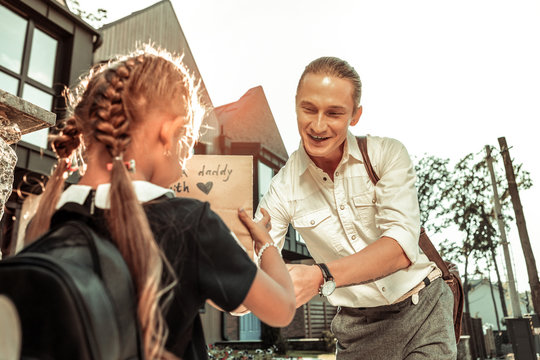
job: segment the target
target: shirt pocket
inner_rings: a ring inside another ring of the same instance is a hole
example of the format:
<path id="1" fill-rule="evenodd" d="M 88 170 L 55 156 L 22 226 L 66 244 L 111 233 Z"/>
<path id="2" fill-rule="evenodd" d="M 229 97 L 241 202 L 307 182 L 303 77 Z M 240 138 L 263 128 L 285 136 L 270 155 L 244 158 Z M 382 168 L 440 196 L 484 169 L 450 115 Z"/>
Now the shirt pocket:
<path id="1" fill-rule="evenodd" d="M 373 228 L 375 226 L 375 222 L 376 206 L 375 207 L 376 200 L 374 192 L 370 191 L 353 196 L 353 200 L 354 210 L 356 217 L 363 225 L 369 228 Z"/>
<path id="2" fill-rule="evenodd" d="M 320 225 L 324 220 L 328 219 L 331 215 L 331 211 L 327 208 L 323 208 L 314 212 L 304 215 L 292 220 L 292 224 L 294 228 L 310 229 L 314 229 Z"/>

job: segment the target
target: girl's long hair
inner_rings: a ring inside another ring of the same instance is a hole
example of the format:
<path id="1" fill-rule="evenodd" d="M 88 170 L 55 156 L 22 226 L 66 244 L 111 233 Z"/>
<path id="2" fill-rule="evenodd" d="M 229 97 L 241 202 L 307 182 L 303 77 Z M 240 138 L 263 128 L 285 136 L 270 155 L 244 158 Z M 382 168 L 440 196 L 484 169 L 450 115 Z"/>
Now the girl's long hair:
<path id="1" fill-rule="evenodd" d="M 83 171 L 84 147 L 89 150 L 96 145 L 103 145 L 110 156 L 110 208 L 105 212 L 112 239 L 121 253 L 129 268 L 137 292 L 138 312 L 146 358 L 153 359 L 162 357 L 167 332 L 159 304 L 159 299 L 165 290 L 161 283 L 163 264 L 168 265 L 154 237 L 143 208 L 137 198 L 123 156 L 131 142 L 131 130 L 143 125 L 145 110 L 158 105 L 173 109 L 180 104 L 187 113 L 186 124 L 182 130 L 180 162 L 186 161 L 196 140 L 204 111 L 199 101 L 198 84 L 184 65 L 181 59 L 161 50 L 157 50 L 147 45 L 142 49 L 128 56 L 121 57 L 93 68 L 77 87 L 64 93 L 73 113 L 60 132 L 52 141 L 52 146 L 60 159 L 46 186 L 37 211 L 27 231 L 26 240 L 33 240 L 49 228 L 52 215 L 64 186 L 64 181 L 69 170 L 76 166 Z"/>

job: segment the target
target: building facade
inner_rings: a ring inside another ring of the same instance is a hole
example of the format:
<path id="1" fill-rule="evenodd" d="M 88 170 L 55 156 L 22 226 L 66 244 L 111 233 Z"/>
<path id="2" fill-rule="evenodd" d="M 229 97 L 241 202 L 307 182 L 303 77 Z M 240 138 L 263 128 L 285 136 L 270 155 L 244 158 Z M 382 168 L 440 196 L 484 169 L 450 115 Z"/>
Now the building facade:
<path id="1" fill-rule="evenodd" d="M 101 37 L 98 31 L 73 14 L 62 0 L 0 0 L 0 59 L 0 89 L 12 94 L 55 114 L 58 120 L 64 117 L 66 108 L 62 95 L 64 88 L 75 84 L 80 76 L 92 65 L 93 53 L 100 43 Z M 0 244 L 4 255 L 8 255 L 21 246 L 19 229 L 26 220 L 22 210 L 24 200 L 40 192 L 43 184 L 57 160 L 49 147 L 47 139 L 50 129 L 46 128 L 23 136 L 21 141 L 13 145 L 18 157 L 15 173 L 14 190 L 6 205 L 6 211 L 1 224 Z"/>

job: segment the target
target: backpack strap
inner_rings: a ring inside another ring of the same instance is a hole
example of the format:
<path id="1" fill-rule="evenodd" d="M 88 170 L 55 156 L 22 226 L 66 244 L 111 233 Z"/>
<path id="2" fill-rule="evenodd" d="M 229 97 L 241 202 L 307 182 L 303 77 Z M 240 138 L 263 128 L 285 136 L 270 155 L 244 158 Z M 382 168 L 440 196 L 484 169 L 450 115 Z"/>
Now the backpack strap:
<path id="1" fill-rule="evenodd" d="M 435 263 L 443 273 L 443 279 L 450 279 L 452 276 L 447 266 L 425 232 L 424 228 L 421 228 L 419 243 L 420 248 L 428 258 L 431 261 L 435 262 Z M 373 184 L 376 185 L 380 179 L 378 175 L 375 172 L 369 157 L 367 147 L 367 136 L 356 137 L 360 151 L 361 152 L 366 170 Z"/>

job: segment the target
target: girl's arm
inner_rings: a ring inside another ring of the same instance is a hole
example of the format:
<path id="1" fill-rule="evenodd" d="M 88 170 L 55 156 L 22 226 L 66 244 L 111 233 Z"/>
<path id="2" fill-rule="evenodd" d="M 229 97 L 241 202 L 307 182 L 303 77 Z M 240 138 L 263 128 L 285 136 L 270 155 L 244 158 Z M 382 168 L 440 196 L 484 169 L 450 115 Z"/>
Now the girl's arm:
<path id="1" fill-rule="evenodd" d="M 254 280 L 243 303 L 243 305 L 259 318 L 262 321 L 271 326 L 278 327 L 282 327 L 288 325 L 294 317 L 296 306 L 295 293 L 292 281 L 286 266 L 278 250 L 275 246 L 269 246 L 264 251 L 260 260 L 260 267 L 257 272 Z M 266 210 L 261 209 L 264 216 L 260 222 L 256 223 L 251 218 L 244 210 L 239 210 L 239 218 L 248 229 L 255 244 L 254 249 L 257 255 L 266 243 L 273 243 L 265 225 L 270 225 L 270 217 Z"/>

